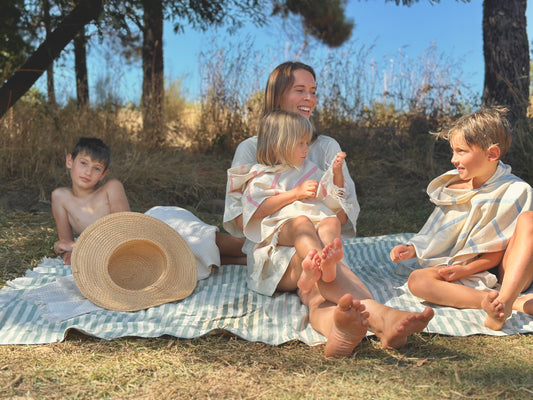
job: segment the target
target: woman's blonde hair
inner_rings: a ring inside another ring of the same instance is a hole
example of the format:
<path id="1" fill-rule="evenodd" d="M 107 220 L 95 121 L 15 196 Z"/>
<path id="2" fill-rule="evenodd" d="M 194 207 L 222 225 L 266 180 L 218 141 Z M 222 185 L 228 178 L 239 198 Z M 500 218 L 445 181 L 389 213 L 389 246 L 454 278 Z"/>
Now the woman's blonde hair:
<path id="1" fill-rule="evenodd" d="M 475 145 L 486 151 L 493 145 L 497 145 L 500 149 L 500 158 L 504 157 L 510 148 L 512 139 L 510 123 L 506 117 L 509 111 L 507 107 L 495 106 L 497 107 L 483 108 L 473 113 L 465 115 L 460 118 L 449 128 L 432 134 L 438 137 L 450 141 L 457 134 L 462 134 L 467 144 L 471 145 Z"/>
<path id="2" fill-rule="evenodd" d="M 298 113 L 282 110 L 277 110 L 269 113 L 262 117 L 259 127 L 257 150 L 257 161 L 261 164 L 270 166 L 279 165 L 285 165 L 291 167 L 295 166 L 292 161 L 295 147 L 300 140 L 307 137 L 311 139 L 313 132 L 313 125 L 308 119 Z"/>

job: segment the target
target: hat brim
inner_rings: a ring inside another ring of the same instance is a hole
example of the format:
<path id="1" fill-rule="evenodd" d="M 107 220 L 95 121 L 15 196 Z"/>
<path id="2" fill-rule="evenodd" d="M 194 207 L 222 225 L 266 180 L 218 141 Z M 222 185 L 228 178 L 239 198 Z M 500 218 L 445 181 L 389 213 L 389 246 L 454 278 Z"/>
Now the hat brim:
<path id="1" fill-rule="evenodd" d="M 122 212 L 108 215 L 96 221 L 84 230 L 75 244 L 71 258 L 72 270 L 75 281 L 82 294 L 95 304 L 106 309 L 121 311 L 135 311 L 186 298 L 192 293 L 197 283 L 197 271 L 195 257 L 186 241 L 172 228 L 160 220 L 144 214 L 132 212 Z"/>

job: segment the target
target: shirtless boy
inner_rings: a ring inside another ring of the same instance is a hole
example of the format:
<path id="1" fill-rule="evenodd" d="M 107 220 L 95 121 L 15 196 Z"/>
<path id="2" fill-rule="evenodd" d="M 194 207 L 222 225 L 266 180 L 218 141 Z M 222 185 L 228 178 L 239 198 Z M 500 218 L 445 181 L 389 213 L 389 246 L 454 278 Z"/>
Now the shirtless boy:
<path id="1" fill-rule="evenodd" d="M 56 224 L 59 240 L 54 243 L 54 251 L 61 256 L 66 264 L 70 264 L 70 259 L 74 244 L 74 235 L 79 235 L 87 227 L 98 219 L 112 213 L 126 211 L 130 211 L 129 205 L 122 183 L 115 179 L 111 179 L 100 185 L 109 172 L 109 166 L 111 158 L 110 148 L 97 138 L 81 137 L 73 150 L 66 158 L 66 165 L 70 172 L 72 187 L 61 187 L 54 190 L 51 197 L 52 209 Z"/>

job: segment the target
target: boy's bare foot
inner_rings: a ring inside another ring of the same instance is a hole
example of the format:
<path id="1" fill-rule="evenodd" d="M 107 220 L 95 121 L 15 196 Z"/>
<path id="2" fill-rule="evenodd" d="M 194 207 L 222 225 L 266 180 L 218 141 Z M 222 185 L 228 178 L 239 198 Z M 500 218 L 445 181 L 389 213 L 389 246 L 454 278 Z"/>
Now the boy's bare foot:
<path id="1" fill-rule="evenodd" d="M 501 330 L 506 320 L 512 313 L 512 309 L 506 310 L 505 308 L 505 304 L 498 299 L 499 292 L 495 291 L 490 291 L 483 299 L 481 303 L 481 307 L 487 313 L 484 323 L 484 325 L 490 329 L 495 330 Z"/>
<path id="2" fill-rule="evenodd" d="M 382 315 L 383 321 L 383 330 L 379 334 L 375 332 L 380 339 L 383 348 L 391 348 L 398 349 L 406 344 L 408 336 L 414 333 L 421 332 L 427 325 L 434 315 L 433 308 L 427 307 L 421 312 L 411 312 L 399 310 L 391 308 L 385 315 Z"/>
<path id="3" fill-rule="evenodd" d="M 327 245 L 323 248 L 321 259 L 322 280 L 327 283 L 334 281 L 336 277 L 336 273 L 337 263 L 342 260 L 343 256 L 343 247 L 342 242 L 340 238 L 335 238 L 333 243 Z"/>
<path id="4" fill-rule="evenodd" d="M 369 325 L 368 318 L 369 314 L 365 311 L 365 306 L 360 303 L 359 300 L 354 300 L 351 294 L 345 294 L 340 300 L 334 312 L 334 322 L 333 327 L 328 337 L 325 349 L 325 357 L 337 358 L 349 356 L 360 342 L 365 336 Z"/>
<path id="5" fill-rule="evenodd" d="M 321 259 L 316 249 L 311 249 L 306 257 L 302 262 L 302 270 L 301 274 L 297 283 L 298 288 L 305 292 L 309 291 L 313 286 L 321 277 L 321 271 L 320 267 Z"/>

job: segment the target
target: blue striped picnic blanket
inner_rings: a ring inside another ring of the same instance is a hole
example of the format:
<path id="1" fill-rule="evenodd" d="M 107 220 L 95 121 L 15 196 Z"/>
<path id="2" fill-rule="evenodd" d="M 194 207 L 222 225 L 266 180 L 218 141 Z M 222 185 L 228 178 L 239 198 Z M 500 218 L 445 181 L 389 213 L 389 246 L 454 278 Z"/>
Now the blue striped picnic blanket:
<path id="1" fill-rule="evenodd" d="M 41 344 L 63 341 L 71 328 L 89 335 L 108 340 L 125 336 L 148 337 L 158 337 L 168 335 L 179 338 L 195 338 L 217 330 L 228 331 L 248 341 L 258 341 L 274 345 L 297 339 L 309 345 L 325 343 L 325 338 L 311 328 L 308 322 L 308 310 L 294 293 L 276 293 L 273 297 L 263 296 L 246 288 L 246 268 L 242 266 L 225 266 L 214 270 L 209 278 L 200 281 L 192 295 L 183 300 L 135 312 L 120 312 L 90 308 L 85 313 L 66 319 L 57 318 L 47 305 L 37 300 L 34 292 L 71 275 L 70 266 L 65 266 L 60 258 L 44 258 L 40 264 L 24 276 L 13 280 L 0 290 L 0 344 Z M 407 276 L 396 274 L 396 265 L 389 260 L 390 248 L 399 243 L 404 243 L 413 235 L 405 233 L 374 237 L 364 237 L 344 240 L 345 260 L 370 289 L 377 301 L 395 308 L 414 311 L 421 311 L 425 306 L 408 291 L 406 284 Z M 483 326 L 484 314 L 482 310 L 462 310 L 446 307 L 435 307 L 435 316 L 427 327 L 427 332 L 455 336 L 464 336 L 476 334 L 499 335 L 533 332 L 533 316 L 514 312 L 501 331 L 493 331 Z"/>

